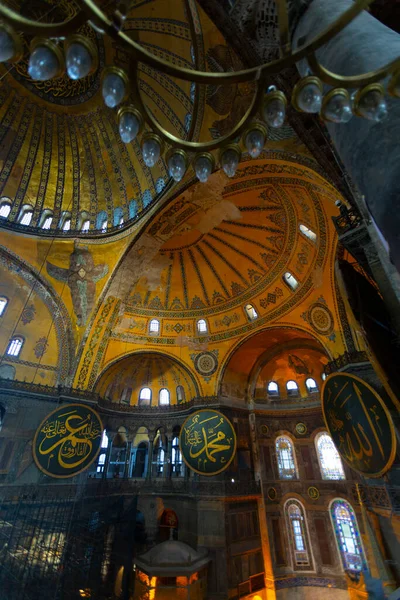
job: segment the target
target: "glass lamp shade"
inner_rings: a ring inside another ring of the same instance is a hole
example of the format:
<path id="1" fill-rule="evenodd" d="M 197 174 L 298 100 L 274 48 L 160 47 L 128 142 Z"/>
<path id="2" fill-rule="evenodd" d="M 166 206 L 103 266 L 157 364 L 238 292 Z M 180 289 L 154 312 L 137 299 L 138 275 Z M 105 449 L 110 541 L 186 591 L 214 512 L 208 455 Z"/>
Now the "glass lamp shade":
<path id="1" fill-rule="evenodd" d="M 31 53 L 28 65 L 28 73 L 33 80 L 40 81 L 47 81 L 57 76 L 61 70 L 61 66 L 58 54 L 52 46 L 53 45 L 42 45 L 38 44 Z"/>
<path id="2" fill-rule="evenodd" d="M 133 141 L 137 136 L 140 130 L 141 123 L 136 113 L 132 111 L 126 110 L 119 115 L 119 133 L 122 141 L 127 144 Z"/>
<path id="3" fill-rule="evenodd" d="M 331 90 L 324 98 L 321 113 L 322 117 L 328 121 L 336 123 L 346 123 L 351 119 L 353 115 L 350 98 L 348 92 L 343 88 Z"/>
<path id="4" fill-rule="evenodd" d="M 124 98 L 126 94 L 126 84 L 122 75 L 115 71 L 111 71 L 106 73 L 103 79 L 102 88 L 102 92 L 104 101 L 106 105 L 111 108 L 114 108 L 120 104 Z"/>
<path id="5" fill-rule="evenodd" d="M 322 103 L 322 83 L 316 76 L 308 76 L 299 81 L 294 88 L 292 96 L 292 103 L 295 109 L 301 112 L 309 113 L 311 114 L 320 112 Z"/>
<path id="6" fill-rule="evenodd" d="M 175 151 L 169 155 L 167 159 L 167 163 L 169 175 L 177 182 L 181 181 L 186 171 L 187 165 L 187 160 L 184 153 L 181 151 Z"/>
<path id="7" fill-rule="evenodd" d="M 198 156 L 195 160 L 194 164 L 194 168 L 196 175 L 200 182 L 205 183 L 207 182 L 212 172 L 213 168 L 213 162 L 211 156 L 203 154 L 203 155 Z"/>
<path id="8" fill-rule="evenodd" d="M 66 51 L 66 67 L 67 73 L 70 79 L 77 80 L 86 77 L 90 72 L 92 68 L 92 57 L 88 49 L 82 43 L 76 42 L 72 42 L 68 47 Z"/>
<path id="9" fill-rule="evenodd" d="M 387 117 L 388 113 L 387 104 L 384 95 L 384 88 L 379 84 L 372 84 L 362 89 L 356 94 L 354 101 L 354 106 L 356 114 L 369 120 L 377 122 L 381 122 Z"/>
<path id="10" fill-rule="evenodd" d="M 159 141 L 154 137 L 148 137 L 143 140 L 142 145 L 142 156 L 146 166 L 150 168 L 154 166 L 160 157 L 161 153 L 161 145 Z"/>
<path id="11" fill-rule="evenodd" d="M 240 155 L 239 151 L 234 148 L 228 148 L 222 151 L 220 162 L 223 169 L 227 176 L 231 178 L 235 175 L 240 159 Z"/>
<path id="12" fill-rule="evenodd" d="M 0 27 L 0 62 L 4 62 L 8 61 L 14 57 L 16 50 L 13 38 L 6 30 Z"/>
<path id="13" fill-rule="evenodd" d="M 277 90 L 267 93 L 263 105 L 263 117 L 265 121 L 270 127 L 275 128 L 280 128 L 284 123 L 286 115 L 286 106 L 287 102 L 283 93 Z"/>
<path id="14" fill-rule="evenodd" d="M 245 140 L 245 145 L 247 150 L 252 158 L 257 158 L 261 153 L 264 147 L 266 140 L 266 136 L 261 128 L 254 128 L 249 131 L 246 135 Z"/>

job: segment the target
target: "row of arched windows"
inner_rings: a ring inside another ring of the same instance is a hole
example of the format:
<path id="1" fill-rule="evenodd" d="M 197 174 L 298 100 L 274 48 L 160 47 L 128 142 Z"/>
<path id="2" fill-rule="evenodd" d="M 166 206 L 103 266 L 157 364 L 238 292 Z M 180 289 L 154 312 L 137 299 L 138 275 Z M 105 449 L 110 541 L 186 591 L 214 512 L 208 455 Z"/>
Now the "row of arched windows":
<path id="1" fill-rule="evenodd" d="M 160 321 L 157 319 L 151 319 L 149 323 L 148 329 L 150 334 L 154 335 L 158 335 L 160 332 Z M 208 333 L 208 326 L 206 320 L 202 319 L 198 319 L 196 323 L 196 327 L 198 335 L 203 335 Z"/>
<path id="2" fill-rule="evenodd" d="M 270 381 L 267 386 L 267 391 L 269 396 L 274 397 L 278 397 L 280 394 L 279 386 L 277 382 L 273 381 Z M 299 395 L 299 387 L 296 381 L 292 380 L 288 380 L 286 384 L 286 388 L 288 395 Z M 308 393 L 314 393 L 319 391 L 317 383 L 313 378 L 307 378 L 305 382 L 306 388 Z"/>
<path id="3" fill-rule="evenodd" d="M 364 568 L 365 561 L 360 534 L 355 514 L 350 504 L 342 499 L 335 499 L 330 506 L 330 514 L 343 566 L 346 571 L 358 572 Z M 291 548 L 292 548 L 294 566 L 302 567 L 312 565 L 311 548 L 305 510 L 301 502 L 296 499 L 288 499 L 285 504 L 285 514 Z"/>
<path id="4" fill-rule="evenodd" d="M 18 357 L 21 351 L 22 347 L 24 343 L 24 338 L 18 335 L 12 337 L 9 341 L 6 352 L 7 355 L 15 357 Z M 3 296 L 0 296 L 0 318 L 4 315 L 9 302 L 7 297 Z"/>
<path id="5" fill-rule="evenodd" d="M 345 479 L 345 475 L 340 457 L 334 444 L 331 437 L 325 431 L 316 436 L 315 443 L 322 479 L 329 480 L 341 480 Z M 299 477 L 293 444 L 291 440 L 286 436 L 279 436 L 275 442 L 275 446 L 279 475 L 280 479 L 298 479 Z"/>
<path id="6" fill-rule="evenodd" d="M 138 406 L 151 406 L 153 402 L 153 393 L 151 387 L 144 387 L 140 389 L 138 401 Z M 171 396 L 170 391 L 166 388 L 161 388 L 158 393 L 158 405 L 163 406 L 170 405 L 171 401 Z M 120 398 L 120 402 L 123 404 L 130 404 L 132 393 L 133 392 L 132 387 L 125 387 Z M 178 385 L 176 389 L 176 399 L 178 404 L 185 402 L 185 391 L 183 385 Z M 112 382 L 108 387 L 105 393 L 105 398 L 111 398 L 114 384 Z"/>

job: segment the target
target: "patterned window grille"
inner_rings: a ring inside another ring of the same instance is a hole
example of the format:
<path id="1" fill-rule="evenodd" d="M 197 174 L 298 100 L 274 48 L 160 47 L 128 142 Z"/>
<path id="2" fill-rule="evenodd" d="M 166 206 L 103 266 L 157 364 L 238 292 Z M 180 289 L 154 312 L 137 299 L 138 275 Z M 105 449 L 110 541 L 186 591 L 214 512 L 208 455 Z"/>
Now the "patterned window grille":
<path id="1" fill-rule="evenodd" d="M 11 211 L 11 203 L 8 201 L 4 201 L 0 202 L 0 218 L 7 218 L 9 215 Z"/>
<path id="2" fill-rule="evenodd" d="M 294 562 L 296 566 L 305 566 L 310 565 L 310 562 L 306 539 L 306 530 L 304 512 L 301 506 L 298 502 L 293 501 L 287 504 L 287 515 L 289 527 L 289 536 L 292 542 L 293 553 L 294 557 Z"/>
<path id="3" fill-rule="evenodd" d="M 305 382 L 307 390 L 309 393 L 313 393 L 318 391 L 318 386 L 316 382 L 313 378 L 307 378 Z"/>
<path id="4" fill-rule="evenodd" d="M 201 319 L 197 321 L 197 327 L 198 333 L 202 334 L 207 333 L 208 329 L 207 326 L 207 322 L 203 319 Z"/>
<path id="5" fill-rule="evenodd" d="M 331 437 L 326 433 L 321 433 L 316 440 L 316 445 L 322 476 L 323 479 L 330 480 L 341 480 L 345 479 L 345 475 L 340 457 Z"/>
<path id="6" fill-rule="evenodd" d="M 251 304 L 248 304 L 245 306 L 245 310 L 249 320 L 254 320 L 258 318 L 258 314 L 255 308 Z"/>
<path id="7" fill-rule="evenodd" d="M 23 345 L 23 339 L 19 337 L 15 337 L 10 340 L 10 341 L 9 345 L 7 349 L 7 354 L 11 356 L 17 357 L 20 353 Z"/>
<path id="8" fill-rule="evenodd" d="M 153 319 L 150 321 L 149 328 L 149 332 L 154 334 L 158 334 L 160 330 L 160 323 L 157 319 Z"/>
<path id="9" fill-rule="evenodd" d="M 282 436 L 282 437 L 277 438 L 275 445 L 280 479 L 294 479 L 298 478 L 297 470 L 295 461 L 294 456 L 294 451 L 292 443 L 288 438 Z"/>
<path id="10" fill-rule="evenodd" d="M 362 547 L 360 535 L 355 515 L 351 506 L 345 500 L 335 500 L 331 506 L 331 514 L 342 561 L 345 570 L 353 572 L 358 572 L 362 570 L 366 563 Z"/>
<path id="11" fill-rule="evenodd" d="M 29 226 L 31 222 L 33 215 L 33 211 L 28 209 L 23 212 L 20 222 L 21 225 Z"/>

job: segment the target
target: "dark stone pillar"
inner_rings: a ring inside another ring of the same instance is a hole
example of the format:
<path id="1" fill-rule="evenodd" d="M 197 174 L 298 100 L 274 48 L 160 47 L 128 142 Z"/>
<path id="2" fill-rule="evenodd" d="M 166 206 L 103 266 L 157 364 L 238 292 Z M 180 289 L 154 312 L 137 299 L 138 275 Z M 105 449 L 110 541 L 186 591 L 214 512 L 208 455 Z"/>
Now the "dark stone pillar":
<path id="1" fill-rule="evenodd" d="M 398 175 L 398 166 L 400 158 L 400 100 L 387 97 L 389 116 L 385 121 L 378 123 L 354 116 L 347 124 L 326 124 L 337 151 L 346 168 L 366 200 L 368 207 L 381 231 L 389 244 L 392 260 L 400 271 L 400 179 Z M 317 51 L 316 55 L 322 65 L 336 74 L 347 75 L 363 74 L 383 66 L 400 56 L 400 36 L 365 11 L 329 42 Z M 313 0 L 299 22 L 294 33 L 293 46 L 296 48 L 310 41 L 352 5 L 352 0 Z M 306 60 L 297 65 L 301 75 L 305 75 L 308 67 Z"/>

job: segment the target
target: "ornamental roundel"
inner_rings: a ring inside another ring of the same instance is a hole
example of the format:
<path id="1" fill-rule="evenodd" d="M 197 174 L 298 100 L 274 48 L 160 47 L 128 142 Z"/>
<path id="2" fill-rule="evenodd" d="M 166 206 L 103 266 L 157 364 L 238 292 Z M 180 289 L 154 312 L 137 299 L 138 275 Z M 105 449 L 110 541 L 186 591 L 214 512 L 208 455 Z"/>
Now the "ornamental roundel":
<path id="1" fill-rule="evenodd" d="M 198 373 L 204 376 L 210 376 L 214 374 L 218 367 L 218 362 L 216 357 L 213 353 L 209 352 L 202 352 L 196 356 L 194 361 L 194 365 Z"/>
<path id="2" fill-rule="evenodd" d="M 103 430 L 103 426 L 99 415 L 91 407 L 80 404 L 65 404 L 52 411 L 42 422 L 36 432 L 33 444 L 33 457 L 38 468 L 48 476 L 56 478 L 68 478 L 78 474 L 90 466 L 99 454 Z"/>
<path id="3" fill-rule="evenodd" d="M 307 432 L 307 427 L 305 423 L 300 422 L 296 424 L 295 428 L 296 432 L 300 435 L 305 435 Z"/>
<path id="4" fill-rule="evenodd" d="M 308 488 L 308 494 L 311 500 L 316 500 L 320 497 L 320 493 L 317 487 L 312 486 Z"/>
<path id="5" fill-rule="evenodd" d="M 334 321 L 333 316 L 329 309 L 324 304 L 320 303 L 314 303 L 310 308 L 308 312 L 308 319 L 311 325 L 316 332 L 323 335 L 329 335 L 332 333 L 334 326 Z"/>

